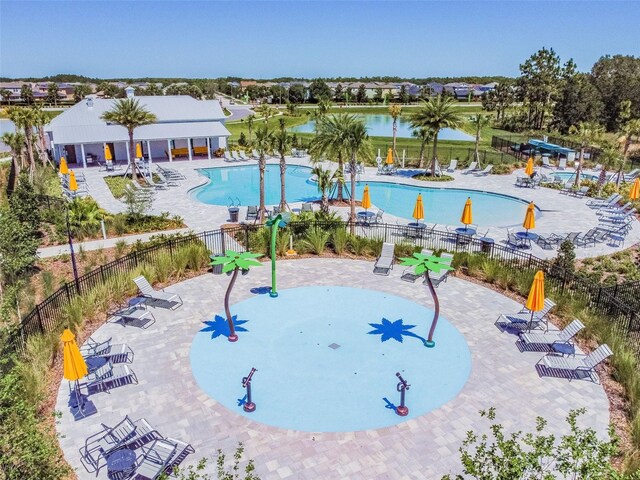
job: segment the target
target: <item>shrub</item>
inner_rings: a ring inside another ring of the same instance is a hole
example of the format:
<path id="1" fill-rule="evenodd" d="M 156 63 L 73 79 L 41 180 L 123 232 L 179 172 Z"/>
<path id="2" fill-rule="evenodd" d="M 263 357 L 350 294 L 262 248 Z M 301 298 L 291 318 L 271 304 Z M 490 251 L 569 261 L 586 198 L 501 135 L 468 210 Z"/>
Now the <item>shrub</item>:
<path id="1" fill-rule="evenodd" d="M 455 177 L 447 175 L 434 176 L 422 174 L 419 174 L 412 177 L 418 180 L 433 182 L 444 182 L 453 181 Z"/>
<path id="2" fill-rule="evenodd" d="M 331 241 L 332 247 L 335 253 L 342 256 L 348 245 L 348 236 L 346 230 L 342 228 L 337 228 L 332 231 L 331 236 Z"/>
<path id="3" fill-rule="evenodd" d="M 329 232 L 319 227 L 313 227 L 306 233 L 304 243 L 309 251 L 317 255 L 322 254 L 327 245 L 330 236 Z"/>

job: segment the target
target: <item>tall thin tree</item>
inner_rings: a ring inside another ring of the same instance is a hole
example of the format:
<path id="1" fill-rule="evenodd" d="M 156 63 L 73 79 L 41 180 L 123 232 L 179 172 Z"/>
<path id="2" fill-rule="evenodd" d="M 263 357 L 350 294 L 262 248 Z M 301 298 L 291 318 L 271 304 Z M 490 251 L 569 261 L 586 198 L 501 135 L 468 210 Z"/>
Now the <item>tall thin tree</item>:
<path id="1" fill-rule="evenodd" d="M 32 182 L 36 167 L 33 145 L 33 135 L 35 119 L 35 109 L 28 107 L 9 107 L 7 110 L 7 114 L 9 118 L 24 134 L 26 142 L 27 152 L 27 157 L 30 165 L 29 172 L 29 180 Z"/>
<path id="2" fill-rule="evenodd" d="M 259 180 L 259 210 L 258 214 L 260 223 L 264 222 L 266 213 L 265 198 L 265 181 L 266 159 L 267 153 L 270 151 L 273 141 L 272 135 L 266 124 L 256 129 L 256 137 L 254 145 L 255 149 L 258 154 Z"/>
<path id="3" fill-rule="evenodd" d="M 480 143 L 482 129 L 488 127 L 491 123 L 491 117 L 488 115 L 479 114 L 475 114 L 470 118 L 470 122 L 475 128 L 474 158 L 477 163 L 477 167 L 479 168 L 481 164 L 479 152 L 479 141 Z"/>
<path id="4" fill-rule="evenodd" d="M 285 156 L 290 151 L 292 144 L 292 140 L 291 135 L 287 132 L 285 120 L 281 117 L 279 120 L 279 129 L 273 136 L 273 141 L 272 145 L 274 150 L 278 152 L 280 159 L 279 165 L 280 167 L 280 175 L 281 189 L 280 208 L 282 212 L 287 208 L 286 193 L 286 173 L 287 165 Z"/>
<path id="5" fill-rule="evenodd" d="M 349 160 L 350 164 L 350 217 L 351 233 L 355 234 L 355 222 L 356 218 L 355 205 L 355 198 L 356 178 L 357 164 L 358 160 L 366 161 L 372 157 L 371 144 L 367 132 L 367 128 L 363 119 L 352 117 L 352 120 L 350 121 L 346 139 L 350 156 Z"/>
<path id="6" fill-rule="evenodd" d="M 580 145 L 580 148 L 578 160 L 578 165 L 576 170 L 574 183 L 575 187 L 579 187 L 583 165 L 585 149 L 590 146 L 598 143 L 603 139 L 604 130 L 602 126 L 593 122 L 582 122 L 575 126 L 571 126 L 569 129 L 569 133 L 575 137 Z"/>
<path id="7" fill-rule="evenodd" d="M 434 136 L 434 132 L 429 128 L 421 127 L 412 131 L 412 135 L 417 138 L 420 142 L 419 161 L 418 168 L 420 169 L 424 168 L 424 155 L 426 148 L 427 144 L 433 141 Z"/>
<path id="8" fill-rule="evenodd" d="M 401 106 L 397 104 L 393 104 L 389 106 L 388 110 L 393 120 L 392 129 L 392 150 L 394 158 L 397 162 L 398 158 L 396 146 L 397 140 L 398 118 L 400 117 L 402 110 Z"/>

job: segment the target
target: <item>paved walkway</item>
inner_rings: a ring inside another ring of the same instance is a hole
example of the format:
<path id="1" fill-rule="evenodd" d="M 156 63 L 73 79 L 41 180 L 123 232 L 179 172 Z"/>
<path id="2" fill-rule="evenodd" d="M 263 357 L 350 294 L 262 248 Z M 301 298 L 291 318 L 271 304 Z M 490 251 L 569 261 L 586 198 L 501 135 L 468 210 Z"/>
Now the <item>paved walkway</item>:
<path id="1" fill-rule="evenodd" d="M 95 474 L 87 473 L 81 465 L 78 451 L 88 436 L 100 431 L 100 423 L 112 426 L 128 414 L 132 419 L 145 418 L 162 434 L 191 443 L 197 451 L 184 462 L 191 465 L 204 456 L 212 457 L 219 447 L 230 455 L 239 441 L 245 442 L 247 458 L 255 459 L 258 474 L 265 480 L 296 479 L 436 479 L 445 473 L 460 473 L 458 448 L 469 430 L 487 432 L 487 422 L 479 418 L 478 410 L 497 406 L 499 419 L 510 432 L 515 429 L 534 430 L 536 416 L 544 416 L 549 422 L 549 431 L 560 435 L 568 430 L 564 421 L 570 409 L 585 407 L 587 411 L 581 422 L 605 436 L 609 419 L 608 400 L 602 387 L 589 381 L 540 376 L 534 366 L 543 353 L 520 352 L 514 335 L 502 332 L 493 325 L 499 313 L 520 310 L 517 303 L 484 287 L 453 278 L 438 288 L 442 314 L 466 337 L 472 357 L 472 370 L 467 383 L 456 397 L 441 407 L 422 416 L 388 428 L 347 433 L 311 433 L 279 429 L 254 422 L 227 409 L 200 389 L 191 374 L 189 354 L 191 342 L 205 321 L 220 311 L 228 279 L 226 275 L 206 274 L 167 288 L 183 297 L 184 305 L 175 311 L 153 309 L 157 322 L 146 330 L 111 323 L 101 327 L 93 336 L 99 341 L 112 337 L 114 343 L 126 342 L 136 352 L 132 366 L 140 384 L 128 385 L 91 396 L 98 413 L 76 422 L 68 412 L 68 382 L 63 381 L 57 396 L 56 410 L 63 412 L 57 423 L 61 446 L 67 460 L 75 469 L 80 479 L 96 479 Z M 393 293 L 433 309 L 427 289 L 419 283 L 409 284 L 400 280 L 402 268 L 396 267 L 389 277 L 373 276 L 371 262 L 330 259 L 279 261 L 279 290 L 306 285 L 342 285 Z M 247 277 L 239 277 L 231 303 L 251 298 L 251 288 L 269 284 L 270 268 L 254 268 Z M 105 467 L 97 478 L 107 479 Z M 212 372 L 226 365 L 211 365 Z"/>
<path id="2" fill-rule="evenodd" d="M 359 179 L 365 181 L 388 181 L 424 187 L 432 186 L 438 188 L 466 188 L 500 193 L 535 202 L 536 206 L 541 209 L 542 214 L 536 221 L 536 232 L 541 234 L 579 232 L 585 233 L 597 224 L 597 217 L 594 211 L 586 206 L 587 199 L 582 199 L 561 195 L 558 191 L 546 188 L 526 189 L 514 186 L 518 172 L 511 175 L 492 175 L 485 177 L 477 177 L 473 175 L 465 175 L 460 172 L 454 174 L 455 180 L 451 182 L 432 184 L 410 178 L 409 172 L 393 177 L 376 176 L 376 167 L 367 167 L 365 175 L 360 175 Z M 192 189 L 204 183 L 208 180 L 197 172 L 198 168 L 227 167 L 235 164 L 226 163 L 221 159 L 205 160 L 189 160 L 174 161 L 169 165 L 185 175 L 186 180 L 180 182 L 180 186 L 158 192 L 152 208 L 155 213 L 167 212 L 180 215 L 188 226 L 195 231 L 216 229 L 228 220 L 227 206 L 206 205 L 192 198 L 188 193 Z M 124 208 L 123 204 L 112 196 L 102 178 L 107 173 L 92 169 L 86 169 L 86 176 L 89 190 L 103 208 L 112 211 L 120 211 Z M 622 248 L 599 243 L 596 247 L 578 248 L 576 252 L 578 258 L 610 254 Z M 480 225 L 480 231 L 484 231 L 488 228 L 488 236 L 502 242 L 507 238 L 506 228 L 499 227 L 487 227 Z M 626 248 L 640 242 L 640 222 L 636 221 L 624 244 Z M 555 250 L 544 250 L 534 244 L 530 252 L 539 257 L 546 258 L 555 256 Z M 385 214 L 384 222 L 406 224 L 408 220 Z M 309 165 L 309 159 L 288 158 L 287 163 L 294 165 Z M 348 218 L 348 208 L 337 209 L 344 218 Z M 240 220 L 244 218 L 244 209 L 240 210 Z M 254 160 L 242 164 L 255 164 Z M 300 206 L 292 202 L 291 207 Z"/>

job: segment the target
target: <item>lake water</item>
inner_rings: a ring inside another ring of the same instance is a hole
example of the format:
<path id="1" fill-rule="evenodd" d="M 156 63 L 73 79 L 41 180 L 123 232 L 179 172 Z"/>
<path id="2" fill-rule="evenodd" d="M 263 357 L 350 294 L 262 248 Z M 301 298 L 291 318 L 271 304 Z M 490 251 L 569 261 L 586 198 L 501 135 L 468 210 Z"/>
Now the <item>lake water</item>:
<path id="1" fill-rule="evenodd" d="M 14 132 L 15 130 L 15 126 L 12 121 L 11 121 L 7 119 L 0 119 L 0 135 L 1 135 L 7 132 Z M 0 143 L 0 151 L 5 152 L 5 151 L 9 151 L 9 149 L 1 140 Z"/>
<path id="2" fill-rule="evenodd" d="M 358 114 L 357 117 L 364 118 L 369 136 L 392 137 L 393 133 L 393 120 L 391 116 L 384 114 Z M 439 133 L 438 139 L 442 140 L 475 141 L 474 137 L 462 131 L 448 128 L 444 128 Z M 412 128 L 407 118 L 399 117 L 398 122 L 397 138 L 412 138 Z M 315 121 L 310 119 L 307 123 L 291 128 L 291 131 L 301 133 L 315 133 Z"/>

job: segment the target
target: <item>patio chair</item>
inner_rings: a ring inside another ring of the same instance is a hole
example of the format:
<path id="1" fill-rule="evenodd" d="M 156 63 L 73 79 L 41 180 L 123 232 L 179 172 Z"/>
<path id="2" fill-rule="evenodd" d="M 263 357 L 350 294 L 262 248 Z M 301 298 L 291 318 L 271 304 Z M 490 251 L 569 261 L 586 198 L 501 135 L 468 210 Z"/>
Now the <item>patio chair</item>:
<path id="1" fill-rule="evenodd" d="M 172 310 L 177 308 L 183 304 L 181 297 L 177 294 L 155 290 L 144 276 L 140 276 L 133 279 L 140 291 L 142 296 L 150 300 L 152 306 L 160 306 L 168 303 L 174 305 L 170 307 Z"/>
<path id="2" fill-rule="evenodd" d="M 450 163 L 446 168 L 446 172 L 454 173 L 457 168 L 458 160 L 459 159 L 452 159 Z"/>
<path id="3" fill-rule="evenodd" d="M 606 199 L 591 199 L 586 202 L 586 205 L 592 208 L 596 208 L 598 209 L 609 206 L 616 205 L 619 200 L 624 197 L 617 193 L 613 193 Z"/>
<path id="4" fill-rule="evenodd" d="M 166 438 L 166 441 L 175 445 L 176 448 L 173 454 L 167 463 L 167 465 L 163 471 L 168 475 L 172 475 L 174 471 L 182 462 L 189 454 L 195 453 L 195 449 L 189 444 L 172 438 Z"/>
<path id="5" fill-rule="evenodd" d="M 570 324 L 560 331 L 543 333 L 526 333 L 522 332 L 519 334 L 521 341 L 525 344 L 551 345 L 555 343 L 568 343 L 578 332 L 584 328 L 584 324 L 578 319 L 574 319 Z"/>
<path id="6" fill-rule="evenodd" d="M 493 168 L 493 164 L 489 164 L 482 170 L 475 173 L 476 176 L 486 176 L 490 174 Z"/>
<path id="7" fill-rule="evenodd" d="M 584 247 L 595 246 L 602 234 L 598 230 L 597 228 L 591 228 L 587 233 L 582 236 L 576 237 L 574 244 L 579 247 Z"/>
<path id="8" fill-rule="evenodd" d="M 379 223 L 383 223 L 383 218 L 384 210 L 381 210 L 379 209 L 369 223 L 375 223 L 375 224 Z"/>
<path id="9" fill-rule="evenodd" d="M 524 248 L 528 247 L 528 243 L 527 242 L 524 238 L 521 238 L 516 235 L 509 230 L 507 230 L 507 245 L 511 245 L 512 247 L 519 248 Z"/>
<path id="10" fill-rule="evenodd" d="M 566 157 L 564 158 L 560 158 L 559 160 L 557 169 L 560 170 L 565 170 L 567 165 L 567 161 Z"/>
<path id="11" fill-rule="evenodd" d="M 434 287 L 437 288 L 441 282 L 446 282 L 450 272 L 450 270 L 443 270 L 438 273 L 433 272 L 429 271 L 428 275 Z M 450 266 L 455 255 L 448 253 L 443 253 L 440 255 L 442 262 Z M 423 283 L 428 283 L 426 279 Z"/>
<path id="12" fill-rule="evenodd" d="M 624 178 L 625 182 L 631 182 L 635 180 L 635 178 L 640 177 L 640 168 L 638 168 L 633 170 L 627 174 L 624 175 Z"/>
<path id="13" fill-rule="evenodd" d="M 246 155 L 246 153 L 244 151 L 239 151 L 238 154 L 240 158 L 243 161 L 247 161 L 251 159 Z"/>
<path id="14" fill-rule="evenodd" d="M 583 375 L 587 374 L 592 381 L 599 384 L 597 374 L 594 380 L 595 367 L 614 353 L 607 344 L 601 345 L 588 355 L 578 358 L 561 356 L 550 354 L 543 356 L 538 363 L 539 364 L 542 362 L 548 369 L 567 371 L 570 373 L 569 381 L 580 374 Z"/>
<path id="15" fill-rule="evenodd" d="M 588 186 L 582 186 L 584 187 L 580 187 L 580 189 L 576 190 L 572 190 L 568 192 L 569 194 L 578 198 L 582 198 L 585 197 L 588 192 L 589 188 Z"/>
<path id="16" fill-rule="evenodd" d="M 401 276 L 401 280 L 413 283 L 423 275 L 415 275 L 415 267 L 411 266 L 405 269 Z M 420 253 L 423 255 L 429 256 L 433 255 L 433 251 L 429 249 L 422 249 Z"/>
<path id="17" fill-rule="evenodd" d="M 245 220 L 253 221 L 257 221 L 258 219 L 258 206 L 248 206 L 247 208 L 247 212 L 245 218 Z"/>
<path id="18" fill-rule="evenodd" d="M 239 155 L 237 151 L 231 151 L 230 154 L 233 159 L 237 162 L 242 161 L 242 159 Z"/>
<path id="19" fill-rule="evenodd" d="M 86 376 L 84 381 L 79 385 L 86 387 L 88 395 L 94 392 L 109 392 L 112 388 L 116 388 L 125 385 L 138 382 L 137 378 L 133 371 L 125 364 L 119 364 L 115 365 L 110 360 L 106 364 Z"/>
<path id="20" fill-rule="evenodd" d="M 546 250 L 551 250 L 556 248 L 560 242 L 561 238 L 556 236 L 556 237 L 549 236 L 545 237 L 544 235 L 539 234 L 535 241 L 537 245 Z"/>
<path id="21" fill-rule="evenodd" d="M 260 157 L 260 155 L 256 149 L 253 149 L 252 152 L 251 157 L 254 159 L 259 159 Z"/>
<path id="22" fill-rule="evenodd" d="M 109 427 L 103 424 L 101 431 L 88 437 L 85 442 L 84 446 L 79 449 L 82 464 L 89 473 L 95 472 L 98 473 L 102 466 L 102 463 L 106 464 L 106 458 L 108 454 L 120 448 L 123 448 L 128 440 L 134 437 L 137 428 L 134 422 L 126 415 L 125 418 L 113 427 Z"/>
<path id="23" fill-rule="evenodd" d="M 551 299 L 547 298 L 544 301 L 544 306 L 542 310 L 538 312 L 534 312 L 532 316 L 530 311 L 525 307 L 515 314 L 501 314 L 494 324 L 504 332 L 507 328 L 514 328 L 518 330 L 526 329 L 528 331 L 539 327 L 543 323 L 547 324 L 546 318 L 549 313 L 556 305 Z"/>
<path id="24" fill-rule="evenodd" d="M 563 241 L 568 241 L 576 245 L 577 238 L 581 235 L 581 232 L 570 232 L 565 238 Z"/>
<path id="25" fill-rule="evenodd" d="M 230 163 L 235 163 L 236 161 L 236 159 L 230 155 L 229 151 L 225 150 L 224 154 L 223 155 L 224 161 Z"/>
<path id="26" fill-rule="evenodd" d="M 356 166 L 356 173 L 359 174 L 364 174 L 365 172 L 365 168 L 363 162 L 358 162 Z"/>
<path id="27" fill-rule="evenodd" d="M 175 453 L 177 445 L 174 443 L 164 439 L 156 439 L 152 444 L 147 447 L 142 447 L 142 453 L 137 462 L 136 472 L 133 480 L 154 480 L 158 478 L 164 473 Z"/>
<path id="28" fill-rule="evenodd" d="M 103 342 L 97 342 L 90 336 L 87 341 L 80 349 L 81 355 L 85 358 L 98 357 L 102 357 L 107 359 L 114 363 L 132 363 L 134 356 L 133 350 L 127 344 L 112 344 L 110 338 Z"/>
<path id="29" fill-rule="evenodd" d="M 307 202 L 304 202 L 301 207 L 301 212 L 313 212 L 312 204 Z"/>
<path id="30" fill-rule="evenodd" d="M 604 206 L 597 209 L 596 214 L 600 216 L 605 215 L 613 215 L 620 214 L 634 207 L 631 201 L 621 206 L 616 203 L 609 206 Z"/>
<path id="31" fill-rule="evenodd" d="M 463 170 L 462 173 L 466 175 L 477 171 L 477 161 L 476 163 L 475 161 L 470 163 L 469 167 Z"/>
<path id="32" fill-rule="evenodd" d="M 384 242 L 382 246 L 381 254 L 377 259 L 374 265 L 373 273 L 380 275 L 389 275 L 389 274 L 393 267 L 394 257 L 394 253 L 395 245 L 392 243 Z"/>
<path id="33" fill-rule="evenodd" d="M 593 172 L 599 172 L 604 169 L 602 164 L 596 164 L 592 169 Z"/>
<path id="34" fill-rule="evenodd" d="M 542 166 L 546 168 L 552 168 L 552 166 L 549 160 L 549 157 L 547 156 L 543 156 L 542 159 Z"/>

